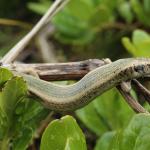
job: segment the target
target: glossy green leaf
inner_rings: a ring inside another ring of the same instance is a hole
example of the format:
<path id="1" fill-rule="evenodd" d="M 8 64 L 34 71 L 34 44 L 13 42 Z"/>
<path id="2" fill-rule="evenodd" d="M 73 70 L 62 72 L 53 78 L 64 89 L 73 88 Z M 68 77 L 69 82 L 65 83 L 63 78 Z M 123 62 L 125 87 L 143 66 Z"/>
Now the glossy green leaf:
<path id="1" fill-rule="evenodd" d="M 33 136 L 33 134 L 38 126 L 41 120 L 47 116 L 49 112 L 45 109 L 44 109 L 42 105 L 36 101 L 32 97 L 32 99 L 27 96 L 27 87 L 26 83 L 23 79 L 22 77 L 11 77 L 13 76 L 11 72 L 6 69 L 2 68 L 1 67 L 0 71 L 1 92 L 0 93 L 0 138 L 1 142 L 0 149 L 3 148 L 7 147 L 9 143 L 10 140 L 11 142 L 12 148 L 15 150 L 25 150 L 29 144 Z"/>
<path id="2" fill-rule="evenodd" d="M 133 111 L 128 105 L 122 97 L 115 88 L 106 92 L 99 97 L 93 102 L 96 109 L 99 114 L 104 117 L 106 121 L 105 121 L 107 125 L 108 125 L 110 129 L 116 129 L 121 128 L 126 125 L 126 124 L 132 116 L 134 113 Z"/>
<path id="3" fill-rule="evenodd" d="M 35 98 L 24 98 L 23 101 L 25 102 L 23 106 L 19 105 L 18 105 L 16 109 L 18 109 L 18 107 L 22 109 L 24 111 L 22 111 L 20 115 L 19 113 L 19 121 L 23 123 L 23 126 L 26 126 L 32 128 L 33 131 L 35 131 L 35 130 L 39 125 L 40 122 L 50 113 L 51 113 L 51 111 L 47 109 L 45 109 L 39 102 L 38 103 L 36 98 Z"/>
<path id="4" fill-rule="evenodd" d="M 0 122 L 1 130 L 1 136 L 3 137 L 2 139 L 2 143 L 0 148 L 4 149 L 9 146 L 8 145 L 8 144 L 12 137 L 13 136 L 17 133 L 16 130 L 16 125 L 19 126 L 23 123 L 17 124 L 17 117 L 15 113 L 15 109 L 18 103 L 21 101 L 22 97 L 26 95 L 27 93 L 27 87 L 23 78 L 19 77 L 13 77 L 5 83 L 4 88 L 3 86 L 2 91 L 0 95 L 0 99 L 1 117 L 1 124 Z"/>
<path id="5" fill-rule="evenodd" d="M 96 143 L 96 145 L 94 149 L 95 150 L 109 150 L 110 143 L 112 142 L 114 137 L 116 133 L 117 132 L 112 131 L 114 132 L 107 132 L 102 135 Z"/>
<path id="6" fill-rule="evenodd" d="M 0 106 L 1 112 L 2 118 L 1 116 L 2 123 L 1 125 L 3 129 L 4 134 L 5 134 L 5 130 L 9 130 L 9 127 L 10 129 L 12 125 L 15 126 L 15 117 L 14 119 L 15 113 L 15 108 L 17 105 L 17 104 L 26 93 L 27 92 L 27 88 L 25 83 L 23 79 L 19 77 L 14 77 L 12 78 L 6 82 L 4 87 L 0 95 Z M 10 130 L 10 132 L 15 132 L 15 127 L 14 130 Z"/>
<path id="7" fill-rule="evenodd" d="M 142 30 L 138 30 L 140 29 L 136 30 L 133 33 L 132 37 L 132 41 L 128 38 L 126 37 L 122 38 L 122 42 L 125 47 L 129 52 L 135 56 L 142 56 L 146 57 L 150 56 L 150 35 L 144 31 Z"/>
<path id="8" fill-rule="evenodd" d="M 115 129 L 121 128 L 126 125 L 126 124 L 133 114 L 133 112 L 130 107 L 126 104 L 123 98 L 119 95 L 115 89 L 113 89 L 109 91 L 96 98 L 94 101 L 87 106 L 81 109 L 76 111 L 76 113 L 79 118 L 84 124 L 87 127 L 92 130 L 95 134 L 100 135 L 107 131 Z"/>
<path id="9" fill-rule="evenodd" d="M 16 106 L 22 96 L 23 97 L 27 92 L 27 87 L 24 80 L 22 79 L 24 78 L 18 77 L 13 77 L 11 80 L 7 81 L 7 82 L 4 87 L 2 91 L 1 99 L 0 104 L 1 107 L 6 114 L 7 114 L 8 118 L 10 117 L 8 116 L 12 116 Z"/>
<path id="10" fill-rule="evenodd" d="M 140 55 L 143 56 L 150 56 L 150 35 L 144 31 L 142 30 L 135 30 L 133 33 L 132 39 L 133 43 L 139 52 Z"/>
<path id="11" fill-rule="evenodd" d="M 139 43 L 147 42 L 150 41 L 150 35 L 144 31 L 139 29 L 138 29 L 134 31 L 132 37 L 133 44 L 137 45 L 137 47 Z"/>
<path id="12" fill-rule="evenodd" d="M 102 117 L 102 116 L 99 115 L 93 103 L 90 103 L 90 104 L 81 109 L 77 110 L 76 113 L 79 119 L 83 122 L 85 126 L 95 133 L 95 134 L 100 135 L 105 132 L 109 130 L 109 127 L 105 125 L 106 124 L 102 121 L 104 121 Z"/>
<path id="13" fill-rule="evenodd" d="M 7 125 L 7 116 L 5 111 L 4 113 L 2 102 L 3 104 L 2 97 L 2 92 L 0 92 L 0 139 L 2 139 L 4 134 L 5 134 L 5 130 Z M 0 87 L 2 88 L 5 83 L 10 79 L 12 78 L 13 74 L 8 70 L 4 68 L 0 68 Z"/>
<path id="14" fill-rule="evenodd" d="M 129 38 L 125 37 L 123 37 L 122 40 L 122 42 L 124 46 L 127 50 L 127 51 L 133 55 L 134 57 L 137 53 L 137 50 L 135 46 L 134 46 Z"/>
<path id="15" fill-rule="evenodd" d="M 85 138 L 81 130 L 74 119 L 70 116 L 65 116 L 59 120 L 55 120 L 50 123 L 44 132 L 41 141 L 41 145 L 40 150 L 86 150 L 86 145 Z"/>
<path id="16" fill-rule="evenodd" d="M 22 98 L 22 100 L 18 103 L 16 107 L 15 112 L 13 119 L 13 121 L 16 121 L 13 124 L 13 132 L 14 136 L 13 139 L 12 146 L 14 150 L 25 150 L 30 143 L 34 134 L 35 134 L 36 129 L 40 126 L 41 121 L 48 115 L 50 111 L 46 110 L 41 104 L 34 100 L 36 100 L 36 99 L 25 97 L 26 98 Z"/>
<path id="17" fill-rule="evenodd" d="M 22 134 L 19 134 L 21 135 L 17 137 L 13 142 L 13 150 L 26 150 L 28 145 L 29 145 L 30 142 L 33 135 L 33 130 L 30 128 L 25 128 L 23 129 L 22 130 Z"/>
<path id="18" fill-rule="evenodd" d="M 8 70 L 4 68 L 0 68 L 0 86 L 1 86 L 8 80 L 13 77 L 13 74 Z"/>
<path id="19" fill-rule="evenodd" d="M 149 150 L 150 148 L 150 144 L 149 140 L 150 134 L 150 115 L 148 114 L 139 114 L 134 116 L 127 127 L 121 132 L 119 132 L 111 147 L 111 150 L 115 149 L 116 150 Z"/>

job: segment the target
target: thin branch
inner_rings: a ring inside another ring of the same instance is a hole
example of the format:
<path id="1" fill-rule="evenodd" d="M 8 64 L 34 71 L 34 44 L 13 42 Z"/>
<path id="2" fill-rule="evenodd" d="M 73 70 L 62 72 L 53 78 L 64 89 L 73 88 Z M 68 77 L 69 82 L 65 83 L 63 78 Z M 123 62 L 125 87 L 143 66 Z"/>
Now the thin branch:
<path id="1" fill-rule="evenodd" d="M 0 25 L 4 25 L 7 26 L 5 25 L 10 26 L 16 26 L 21 27 L 27 29 L 31 29 L 32 25 L 28 23 L 22 21 L 14 20 L 10 19 L 0 18 Z"/>
<path id="2" fill-rule="evenodd" d="M 52 43 L 53 42 L 48 41 L 48 37 L 54 34 L 55 29 L 53 25 L 48 24 L 48 25 L 43 28 L 38 34 L 36 37 L 35 41 L 36 41 L 38 48 L 39 52 L 40 50 L 41 57 L 43 61 L 43 62 L 48 63 L 54 63 L 58 62 L 57 59 L 56 55 L 54 51 L 54 47 Z"/>
<path id="3" fill-rule="evenodd" d="M 128 24 L 120 22 L 113 22 L 115 23 L 110 23 L 102 25 L 101 29 L 102 27 L 102 30 L 106 30 L 114 28 L 115 29 L 124 30 L 131 31 L 137 28 L 141 27 L 141 24 L 137 23 L 132 24 Z"/>
<path id="4" fill-rule="evenodd" d="M 133 82 L 135 86 L 138 91 L 139 92 L 143 95 L 146 101 L 150 104 L 150 91 L 143 86 L 140 82 L 135 79 L 134 78 Z"/>
<path id="5" fill-rule="evenodd" d="M 54 63 L 32 64 L 18 64 L 20 63 L 4 65 L 2 66 L 5 67 L 11 70 L 18 71 L 24 73 L 29 73 L 32 71 L 34 71 L 41 79 L 49 81 L 64 80 L 77 80 L 81 78 L 90 71 L 96 68 L 107 64 L 110 60 L 108 59 L 101 59 L 103 60 L 95 59 L 90 59 L 88 60 L 76 62 L 62 63 Z"/>
<path id="6" fill-rule="evenodd" d="M 129 92 L 126 92 L 126 90 L 123 90 L 125 89 L 121 86 L 117 86 L 117 88 L 126 101 L 133 110 L 138 113 L 148 113 L 148 111 L 143 107 L 133 98 Z"/>
<path id="7" fill-rule="evenodd" d="M 70 0 L 56 0 L 48 10 L 45 14 L 40 20 L 28 34 L 13 47 L 2 59 L 1 62 L 4 64 L 10 63 L 14 61 L 19 54 L 27 45 L 31 40 L 40 30 L 47 22 L 51 21 L 52 17 L 60 10 L 61 10 L 61 8 Z"/>

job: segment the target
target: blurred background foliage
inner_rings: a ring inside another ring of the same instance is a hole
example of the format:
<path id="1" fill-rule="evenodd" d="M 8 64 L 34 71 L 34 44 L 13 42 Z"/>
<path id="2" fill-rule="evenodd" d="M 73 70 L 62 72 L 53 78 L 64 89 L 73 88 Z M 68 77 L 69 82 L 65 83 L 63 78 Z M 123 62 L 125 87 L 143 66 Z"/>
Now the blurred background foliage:
<path id="1" fill-rule="evenodd" d="M 130 36 L 133 34 L 134 39 L 144 32 L 141 31 L 133 33 L 137 29 L 148 30 L 150 23 L 149 19 L 150 9 L 150 2 L 147 0 L 111 0 L 113 1 L 105 0 L 74 0 L 67 5 L 64 10 L 59 13 L 53 20 L 51 26 L 54 26 L 56 30 L 53 35 L 49 37 L 54 44 L 57 48 L 57 50 L 63 51 L 67 60 L 77 60 L 98 57 L 96 58 L 108 57 L 114 60 L 119 58 L 126 57 L 134 55 L 133 52 L 133 45 L 131 51 L 131 45 L 125 38 L 122 45 L 121 38 L 125 36 Z M 4 19 L 15 19 L 24 21 L 22 24 L 15 23 L 17 27 L 10 27 L 13 25 L 6 20 L 5 23 L 1 20 L 0 21 L 1 28 L 0 33 L 0 43 L 1 49 L 0 54 L 2 55 L 24 35 L 30 28 L 39 19 L 40 15 L 43 15 L 51 4 L 50 0 L 31 0 L 17 1 L 19 0 L 12 1 L 8 4 L 3 0 L 1 0 L 0 5 L 1 9 L 0 13 L 0 17 Z M 138 52 L 139 56 L 148 54 L 142 50 L 142 52 Z M 137 45 L 141 50 L 142 45 Z M 17 37 L 12 39 L 11 36 L 16 36 Z M 3 25 L 6 23 L 7 27 Z M 26 23 L 29 26 L 25 26 Z M 144 41 L 147 39 L 143 39 L 143 43 Z"/>
<path id="2" fill-rule="evenodd" d="M 110 58 L 113 60 L 129 57 L 150 57 L 150 37 L 149 33 L 150 19 L 149 20 L 150 12 L 150 0 L 71 0 L 67 6 L 57 15 L 53 19 L 51 23 L 49 23 L 49 28 L 54 27 L 53 32 L 48 36 L 47 41 L 52 48 L 57 61 L 73 61 L 94 58 L 100 59 L 106 57 Z M 100 150 L 103 146 L 107 147 L 107 145 L 102 145 L 99 143 L 109 143 L 115 133 L 120 129 L 125 127 L 134 113 L 124 101 L 114 88 L 96 99 L 86 107 L 77 111 L 74 115 L 77 119 L 80 126 L 85 134 L 88 146 L 88 149 Z M 0 5 L 0 53 L 1 57 L 22 37 L 27 33 L 30 29 L 48 9 L 52 2 L 49 0 L 14 0 L 9 2 L 1 0 Z M 31 42 L 24 52 L 21 54 L 20 59 L 29 62 L 45 62 L 40 56 L 41 49 L 36 36 L 34 42 Z M 56 118 L 62 116 L 62 114 L 57 114 L 52 117 Z"/>

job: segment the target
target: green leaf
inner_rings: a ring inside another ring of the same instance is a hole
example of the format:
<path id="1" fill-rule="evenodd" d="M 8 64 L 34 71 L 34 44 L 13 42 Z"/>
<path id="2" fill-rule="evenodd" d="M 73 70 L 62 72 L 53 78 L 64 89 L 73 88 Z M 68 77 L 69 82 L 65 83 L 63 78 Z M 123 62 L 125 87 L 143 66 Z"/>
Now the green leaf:
<path id="1" fill-rule="evenodd" d="M 74 119 L 70 116 L 65 116 L 59 120 L 55 120 L 50 123 L 44 132 L 42 137 L 41 142 L 40 150 L 76 150 L 86 150 L 86 145 L 85 138 L 81 130 Z"/>
<path id="2" fill-rule="evenodd" d="M 127 123 L 130 119 L 134 113 L 133 111 L 124 100 L 120 94 L 119 94 L 115 88 L 106 92 L 99 97 L 98 96 L 94 102 L 93 102 L 96 109 L 99 114 L 105 119 L 105 123 L 109 126 L 109 129 L 116 129 L 121 128 L 127 124 Z"/>
<path id="3" fill-rule="evenodd" d="M 122 42 L 124 46 L 127 50 L 127 51 L 133 55 L 134 57 L 136 55 L 137 51 L 136 47 L 132 44 L 131 40 L 127 37 L 123 37 L 122 40 Z"/>
<path id="4" fill-rule="evenodd" d="M 42 15 L 47 11 L 50 6 L 51 2 L 49 1 L 45 1 L 41 3 L 29 2 L 28 4 L 28 8 L 32 10 L 33 11 L 37 12 L 38 14 Z"/>
<path id="5" fill-rule="evenodd" d="M 105 24 L 110 24 L 108 23 L 113 22 L 113 17 L 112 13 L 108 7 L 104 5 L 101 5 L 94 10 L 93 11 L 93 15 L 92 15 L 90 20 L 89 21 L 90 26 L 93 28 L 98 28 L 98 29 Z"/>
<path id="6" fill-rule="evenodd" d="M 24 80 L 20 77 L 14 77 L 7 81 L 7 82 L 2 90 L 2 92 L 0 96 L 0 104 L 1 112 L 3 117 L 1 119 L 3 124 L 1 124 L 1 127 L 3 132 L 2 134 L 11 138 L 10 136 L 16 134 L 17 130 L 16 126 L 20 126 L 22 125 L 21 121 L 20 123 L 18 123 L 16 114 L 15 113 L 15 109 L 17 105 L 21 100 L 23 96 L 27 93 L 27 87 Z M 13 126 L 13 131 L 12 129 Z"/>
<path id="7" fill-rule="evenodd" d="M 78 117 L 84 124 L 84 125 L 96 134 L 100 136 L 103 133 L 109 130 L 109 127 L 105 125 L 106 124 L 102 121 L 104 121 L 102 117 L 103 116 L 100 116 L 94 106 L 93 102 L 83 108 L 76 111 L 76 113 Z"/>
<path id="8" fill-rule="evenodd" d="M 0 139 L 2 139 L 5 132 L 5 128 L 7 124 L 7 116 L 3 109 L 2 104 L 3 100 L 2 102 L 2 92 L 0 92 Z M 0 68 L 0 87 L 2 88 L 4 84 L 5 83 L 10 79 L 12 78 L 13 74 L 8 70 L 4 68 Z"/>
<path id="9" fill-rule="evenodd" d="M 79 118 L 84 124 L 87 127 L 96 134 L 100 136 L 102 134 L 107 131 L 109 131 L 115 129 L 121 128 L 126 125 L 126 124 L 131 117 L 132 117 L 133 113 L 132 109 L 126 104 L 123 98 L 117 93 L 115 89 L 113 89 L 109 91 L 96 98 L 94 101 L 87 106 L 81 109 L 76 111 L 76 113 Z"/>
<path id="10" fill-rule="evenodd" d="M 30 142 L 33 135 L 33 130 L 30 128 L 24 128 L 23 130 L 22 128 L 22 133 L 19 137 L 18 135 L 18 139 L 17 137 L 13 142 L 13 150 L 26 150 L 28 145 L 29 145 L 29 141 Z"/>
<path id="11" fill-rule="evenodd" d="M 78 18 L 80 20 L 84 21 L 88 20 L 91 16 L 93 12 L 93 7 L 90 7 L 92 6 L 82 0 L 72 0 L 74 1 L 70 1 L 67 6 L 66 9 L 69 13 L 71 15 Z"/>
<path id="12" fill-rule="evenodd" d="M 101 136 L 97 142 L 96 141 L 96 145 L 94 149 L 95 150 L 109 150 L 109 146 L 111 142 L 112 142 L 114 137 L 116 133 L 117 132 L 112 131 L 114 132 L 106 132 L 106 133 L 102 135 L 102 138 Z"/>
<path id="13" fill-rule="evenodd" d="M 1 94 L 0 95 L 0 107 L 2 116 L 1 119 L 3 123 L 3 127 L 4 125 L 5 127 L 6 128 L 2 130 L 5 132 L 4 130 L 9 130 L 9 129 L 13 124 L 15 127 L 15 118 L 14 120 L 15 112 L 15 108 L 17 105 L 17 104 L 26 93 L 27 91 L 27 87 L 24 80 L 20 77 L 14 77 L 7 81 L 7 82 L 2 90 Z M 12 130 L 9 131 L 12 132 Z M 15 132 L 15 129 L 14 130 Z"/>
<path id="14" fill-rule="evenodd" d="M 118 7 L 119 12 L 121 16 L 125 19 L 127 23 L 131 23 L 133 19 L 133 14 L 131 10 L 130 3 L 126 1 L 125 1 L 121 3 Z"/>
<path id="15" fill-rule="evenodd" d="M 13 120 L 14 121 L 16 121 L 13 124 L 13 135 L 12 145 L 14 150 L 25 150 L 30 143 L 34 134 L 35 134 L 36 129 L 40 126 L 41 121 L 48 115 L 50 111 L 46 110 L 40 103 L 36 101 L 36 98 L 34 98 L 24 97 L 18 104 L 15 110 L 15 114 Z"/>
<path id="16" fill-rule="evenodd" d="M 22 77 L 14 77 L 6 83 L 4 89 L 3 87 L 0 103 L 1 109 L 7 114 L 8 118 L 13 115 L 15 108 L 20 99 L 27 93 L 27 87 L 25 83 L 25 82 Z"/>
<path id="17" fill-rule="evenodd" d="M 54 24 L 57 30 L 56 35 L 55 33 L 55 38 L 56 38 L 62 42 L 65 43 L 79 44 L 83 44 L 87 43 L 93 39 L 93 34 L 89 29 L 88 22 L 81 20 L 77 17 L 71 15 L 66 11 L 64 10 L 62 14 L 58 14 L 53 20 L 53 24 Z M 79 23 L 76 23 L 77 22 Z"/>
<path id="18" fill-rule="evenodd" d="M 144 31 L 139 29 L 138 29 L 134 31 L 132 37 L 133 45 L 134 43 L 137 47 L 139 43 L 142 43 L 146 41 L 150 41 L 150 35 Z"/>
<path id="19" fill-rule="evenodd" d="M 64 11 L 63 14 L 58 14 L 57 17 L 56 16 L 53 20 L 53 24 L 54 23 L 57 29 L 58 30 L 64 34 L 65 34 L 69 35 L 73 37 L 75 36 L 75 37 L 79 35 L 77 34 L 79 34 L 88 27 L 86 23 L 86 22 L 81 21 L 76 17 L 71 16 L 70 14 Z M 81 22 L 78 24 L 76 24 L 76 22 Z M 61 21 L 61 25 L 60 23 Z"/>
<path id="20" fill-rule="evenodd" d="M 140 1 L 141 0 L 129 0 L 131 1 L 131 5 L 133 9 L 133 10 L 135 13 L 139 21 L 143 23 L 144 25 L 149 26 L 150 26 L 149 14 L 146 13 L 142 4 Z"/>
<path id="21" fill-rule="evenodd" d="M 132 39 L 132 43 L 129 38 L 126 37 L 122 38 L 122 42 L 123 44 L 130 53 L 137 57 L 138 56 L 142 56 L 146 57 L 150 56 L 150 35 L 144 31 L 142 30 L 138 30 L 140 29 L 136 30 L 133 32 Z"/>
<path id="22" fill-rule="evenodd" d="M 20 114 L 20 121 L 25 123 L 23 124 L 27 126 L 27 127 L 31 127 L 33 131 L 34 130 L 38 127 L 40 122 L 50 113 L 51 113 L 51 111 L 47 109 L 45 109 L 39 102 L 38 103 L 36 98 L 35 98 L 26 98 L 24 99 L 25 103 L 25 106 L 20 108 L 24 109 L 23 110 L 22 114 Z M 20 107 L 19 105 L 18 107 Z"/>
<path id="23" fill-rule="evenodd" d="M 150 136 L 150 114 L 138 114 L 133 117 L 126 129 L 124 129 L 121 133 L 120 131 L 116 137 L 116 138 L 113 142 L 111 150 L 115 149 L 116 150 L 149 150 L 150 148 L 150 144 L 149 140 Z"/>
<path id="24" fill-rule="evenodd" d="M 2 88 L 2 91 L 0 95 L 0 101 L 1 117 L 1 122 L 0 126 L 1 130 L 2 130 L 0 134 L 1 134 L 2 138 L 2 148 L 7 147 L 10 140 L 11 140 L 12 136 L 16 134 L 16 124 L 18 123 L 17 121 L 17 117 L 15 113 L 15 109 L 17 105 L 21 100 L 24 95 L 27 94 L 27 87 L 23 78 L 19 77 L 13 77 L 5 83 L 4 88 Z"/>
<path id="25" fill-rule="evenodd" d="M 13 77 L 13 74 L 8 70 L 4 68 L 0 68 L 0 86 L 1 86 L 8 80 Z"/>
<path id="26" fill-rule="evenodd" d="M 35 98 L 29 98 L 27 94 L 27 87 L 26 83 L 23 79 L 22 77 L 12 77 L 13 75 L 11 72 L 6 69 L 2 68 L 0 70 L 0 81 L 2 85 L 1 84 L 0 101 L 0 137 L 1 143 L 0 148 L 3 147 L 7 147 L 9 143 L 10 140 L 11 142 L 12 148 L 15 150 L 25 150 L 29 144 L 32 138 L 35 131 L 39 125 L 40 122 L 48 115 L 49 111 L 45 109 L 44 108 L 39 102 L 35 101 L 37 99 Z"/>
<path id="27" fill-rule="evenodd" d="M 144 5 L 144 9 L 146 13 L 150 13 L 150 1 L 148 0 L 143 0 Z"/>

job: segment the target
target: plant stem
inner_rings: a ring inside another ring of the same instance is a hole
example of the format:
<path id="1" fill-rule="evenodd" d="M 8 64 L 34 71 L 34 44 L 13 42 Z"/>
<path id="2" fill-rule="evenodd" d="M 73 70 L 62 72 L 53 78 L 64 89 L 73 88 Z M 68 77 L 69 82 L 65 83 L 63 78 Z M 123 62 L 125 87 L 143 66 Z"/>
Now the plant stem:
<path id="1" fill-rule="evenodd" d="M 5 136 L 2 141 L 1 144 L 0 149 L 3 150 L 9 150 L 9 141 L 10 139 L 6 136 Z"/>

